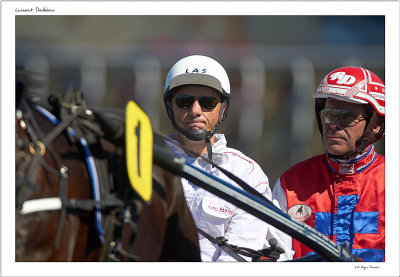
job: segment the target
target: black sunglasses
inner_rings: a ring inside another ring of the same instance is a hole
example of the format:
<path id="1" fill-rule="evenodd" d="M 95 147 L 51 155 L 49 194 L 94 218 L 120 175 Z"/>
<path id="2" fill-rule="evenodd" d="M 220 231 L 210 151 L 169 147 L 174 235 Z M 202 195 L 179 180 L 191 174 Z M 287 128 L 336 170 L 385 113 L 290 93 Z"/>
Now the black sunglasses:
<path id="1" fill-rule="evenodd" d="M 222 100 L 217 98 L 218 97 L 210 96 L 204 96 L 196 97 L 189 95 L 181 94 L 183 95 L 178 95 L 174 97 L 176 105 L 180 108 L 187 109 L 191 107 L 195 101 L 196 100 L 197 100 L 201 107 L 207 110 L 213 110 L 219 102 L 222 102 Z"/>

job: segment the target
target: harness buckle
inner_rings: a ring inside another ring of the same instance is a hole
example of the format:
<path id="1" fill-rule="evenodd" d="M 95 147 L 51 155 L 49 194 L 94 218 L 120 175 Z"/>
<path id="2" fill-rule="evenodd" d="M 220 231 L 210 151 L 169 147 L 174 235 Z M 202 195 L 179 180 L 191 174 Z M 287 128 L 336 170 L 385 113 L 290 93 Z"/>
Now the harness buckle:
<path id="1" fill-rule="evenodd" d="M 59 171 L 60 171 L 61 177 L 65 178 L 65 180 L 68 176 L 67 171 L 68 173 L 68 167 L 64 165 L 62 165 Z"/>
<path id="2" fill-rule="evenodd" d="M 39 153 L 42 157 L 45 154 L 46 148 L 44 144 L 40 141 L 39 140 L 34 143 L 30 143 L 29 148 L 30 153 L 33 155 L 35 155 L 38 150 L 39 152 Z"/>

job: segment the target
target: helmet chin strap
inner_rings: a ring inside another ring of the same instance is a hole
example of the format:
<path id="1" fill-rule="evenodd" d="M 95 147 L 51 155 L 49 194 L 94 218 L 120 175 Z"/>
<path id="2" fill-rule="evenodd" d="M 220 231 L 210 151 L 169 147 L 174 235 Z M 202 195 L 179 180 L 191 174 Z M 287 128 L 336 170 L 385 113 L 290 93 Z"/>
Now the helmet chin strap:
<path id="1" fill-rule="evenodd" d="M 363 154 L 365 149 L 370 141 L 368 137 L 366 136 L 362 136 L 356 143 L 356 147 L 358 144 L 356 151 L 351 151 L 345 154 L 341 155 L 335 155 L 328 153 L 328 156 L 336 159 L 343 160 L 348 160 L 350 156 L 357 155 L 355 156 Z"/>
<path id="2" fill-rule="evenodd" d="M 205 140 L 206 145 L 208 154 L 208 159 L 212 161 L 212 148 L 210 139 L 212 138 L 213 134 L 216 129 L 216 125 L 211 132 L 204 129 L 195 130 L 191 129 L 183 129 L 174 124 L 176 130 L 178 131 L 190 140 L 196 141 L 200 141 Z"/>
<path id="3" fill-rule="evenodd" d="M 183 129 L 179 127 L 176 124 L 175 129 L 178 131 L 190 140 L 196 141 L 200 141 L 205 139 L 207 135 L 207 130 L 205 129 L 194 130 L 192 129 Z"/>

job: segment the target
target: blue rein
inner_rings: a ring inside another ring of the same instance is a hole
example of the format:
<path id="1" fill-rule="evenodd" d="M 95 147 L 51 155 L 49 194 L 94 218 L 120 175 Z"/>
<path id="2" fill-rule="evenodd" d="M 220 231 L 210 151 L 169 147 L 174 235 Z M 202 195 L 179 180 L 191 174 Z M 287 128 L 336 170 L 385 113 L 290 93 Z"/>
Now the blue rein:
<path id="1" fill-rule="evenodd" d="M 86 164 L 87 166 L 92 186 L 93 197 L 96 202 L 100 202 L 100 198 L 99 181 L 97 171 L 93 157 L 89 147 L 85 138 L 83 137 L 79 138 L 79 140 L 84 152 Z M 103 245 L 105 241 L 104 234 L 104 229 L 102 225 L 102 219 L 101 214 L 100 205 L 96 205 L 95 209 L 96 229 L 100 241 Z M 47 110 L 41 106 L 35 105 L 36 110 L 43 116 L 47 119 L 54 125 L 58 125 L 61 121 L 57 118 L 51 113 Z M 67 131 L 72 137 L 77 138 L 75 131 L 71 127 L 67 127 Z"/>

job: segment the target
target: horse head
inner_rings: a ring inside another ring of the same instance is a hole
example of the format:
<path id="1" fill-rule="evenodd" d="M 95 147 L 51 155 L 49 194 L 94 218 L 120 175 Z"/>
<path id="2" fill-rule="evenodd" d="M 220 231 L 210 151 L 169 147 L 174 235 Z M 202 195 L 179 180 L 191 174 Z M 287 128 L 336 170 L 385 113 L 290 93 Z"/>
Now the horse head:
<path id="1" fill-rule="evenodd" d="M 124 123 L 125 119 L 125 111 L 118 109 L 96 109 L 87 107 L 81 94 L 70 87 L 68 91 L 69 101 L 57 95 L 50 96 L 46 107 L 25 95 L 19 99 L 16 113 L 16 261 L 100 261 L 115 260 L 119 261 L 200 260 L 197 232 L 183 196 L 180 179 L 153 165 L 153 180 L 154 192 L 150 202 L 144 203 L 130 185 L 126 172 L 124 151 L 125 139 Z M 180 248 L 183 240 L 185 246 Z"/>

